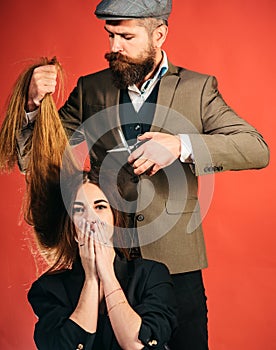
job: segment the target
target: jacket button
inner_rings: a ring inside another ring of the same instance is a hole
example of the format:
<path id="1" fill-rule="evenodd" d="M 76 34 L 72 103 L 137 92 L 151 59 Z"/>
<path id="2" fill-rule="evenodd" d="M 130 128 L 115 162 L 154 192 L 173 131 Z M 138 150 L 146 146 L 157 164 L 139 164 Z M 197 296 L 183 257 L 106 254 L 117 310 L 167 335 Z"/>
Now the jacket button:
<path id="1" fill-rule="evenodd" d="M 150 346 L 154 346 L 158 344 L 157 340 L 154 339 L 148 342 L 149 347 Z"/>
<path id="2" fill-rule="evenodd" d="M 84 348 L 83 344 L 78 344 L 77 348 L 75 349 L 78 350 L 83 350 Z"/>
<path id="3" fill-rule="evenodd" d="M 144 215 L 140 214 L 136 216 L 137 221 L 141 221 L 140 222 L 144 220 Z"/>

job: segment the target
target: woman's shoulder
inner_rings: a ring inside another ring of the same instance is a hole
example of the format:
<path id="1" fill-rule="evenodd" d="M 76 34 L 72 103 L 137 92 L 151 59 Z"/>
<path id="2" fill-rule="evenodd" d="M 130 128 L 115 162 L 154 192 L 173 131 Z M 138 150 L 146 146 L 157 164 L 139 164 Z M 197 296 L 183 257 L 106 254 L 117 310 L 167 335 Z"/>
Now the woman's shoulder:
<path id="1" fill-rule="evenodd" d="M 34 290 L 41 289 L 45 290 L 50 289 L 55 285 L 60 285 L 65 277 L 66 276 L 67 276 L 70 270 L 65 269 L 67 270 L 62 270 L 51 273 L 46 272 L 44 273 L 33 282 L 31 286 L 31 291 Z"/>
<path id="2" fill-rule="evenodd" d="M 54 300 L 60 302 L 65 303 L 70 297 L 72 289 L 74 291 L 73 295 L 77 295 L 80 291 L 82 284 L 83 280 L 83 276 L 80 274 L 74 274 L 73 269 L 66 269 L 64 270 L 60 270 L 53 273 L 45 273 L 39 277 L 36 281 L 33 282 L 28 292 L 27 297 L 30 303 L 34 305 L 41 303 L 42 300 L 47 303 Z"/>
<path id="3" fill-rule="evenodd" d="M 34 283 L 34 284 L 38 284 L 59 283 L 59 281 L 62 281 L 69 278 L 78 278 L 82 276 L 83 274 L 83 270 L 81 266 L 81 263 L 77 260 L 76 260 L 71 267 L 66 267 L 51 271 L 47 271 L 42 274 Z"/>

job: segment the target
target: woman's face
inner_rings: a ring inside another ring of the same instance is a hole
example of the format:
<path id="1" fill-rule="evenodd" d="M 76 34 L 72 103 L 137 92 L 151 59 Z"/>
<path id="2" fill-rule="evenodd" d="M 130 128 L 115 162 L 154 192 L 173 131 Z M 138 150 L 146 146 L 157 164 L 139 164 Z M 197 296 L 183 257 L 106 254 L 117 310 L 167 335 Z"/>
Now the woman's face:
<path id="1" fill-rule="evenodd" d="M 104 227 L 104 238 L 105 242 L 110 241 L 113 233 L 114 220 L 113 213 L 110 206 L 109 202 L 104 194 L 100 188 L 96 185 L 89 183 L 84 183 L 79 189 L 76 196 L 75 200 L 73 204 L 73 221 L 77 229 L 84 226 L 84 222 L 90 225 L 92 231 L 96 230 L 98 224 L 101 228 Z"/>

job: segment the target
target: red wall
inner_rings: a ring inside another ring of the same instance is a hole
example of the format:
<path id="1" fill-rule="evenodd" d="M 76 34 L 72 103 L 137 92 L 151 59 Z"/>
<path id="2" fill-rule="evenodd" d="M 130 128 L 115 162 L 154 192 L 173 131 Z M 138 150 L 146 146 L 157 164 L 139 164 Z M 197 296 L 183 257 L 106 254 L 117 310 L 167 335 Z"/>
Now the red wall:
<path id="1" fill-rule="evenodd" d="M 240 115 L 251 123 L 263 134 L 271 149 L 271 162 L 268 168 L 258 171 L 229 172 L 217 175 L 215 179 L 215 190 L 211 206 L 204 222 L 209 261 L 209 267 L 204 274 L 208 298 L 210 346 L 211 350 L 273 350 L 276 344 L 275 323 L 276 306 L 275 301 L 276 290 L 275 281 L 275 232 L 276 216 L 274 200 L 276 194 L 275 175 L 275 78 L 276 24 L 275 20 L 276 4 L 273 0 L 234 0 L 230 1 L 212 0 L 174 0 L 170 24 L 170 33 L 165 47 L 172 62 L 201 72 L 215 75 L 218 79 L 220 89 L 225 99 Z M 78 76 L 106 67 L 103 55 L 108 49 L 107 36 L 103 29 L 103 22 L 94 17 L 93 12 L 98 0 L 46 0 L 39 2 L 32 0 L 10 0 L 0 3 L 1 54 L 0 63 L 0 98 L 1 120 L 3 119 L 5 102 L 15 80 L 28 60 L 45 55 L 50 57 L 56 54 L 67 72 L 67 95 L 73 87 Z M 24 178 L 15 170 L 12 174 L 0 176 L 1 231 L 2 241 L 0 249 L 1 264 L 0 337 L 0 349 L 34 349 L 32 335 L 35 319 L 26 300 L 26 293 L 36 274 L 35 265 L 30 251 L 26 224 L 21 223 L 20 205 L 24 189 Z"/>

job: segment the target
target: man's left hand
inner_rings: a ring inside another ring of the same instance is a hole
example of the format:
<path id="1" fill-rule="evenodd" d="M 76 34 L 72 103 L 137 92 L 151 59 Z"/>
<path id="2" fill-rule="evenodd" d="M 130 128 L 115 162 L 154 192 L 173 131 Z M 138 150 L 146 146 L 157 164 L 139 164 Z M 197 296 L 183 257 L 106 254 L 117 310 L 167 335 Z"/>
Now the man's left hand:
<path id="1" fill-rule="evenodd" d="M 151 176 L 161 169 L 166 167 L 173 163 L 177 159 L 179 158 L 181 149 L 181 143 L 180 139 L 178 135 L 172 135 L 164 133 L 156 132 L 147 132 L 137 138 L 140 141 L 147 141 L 130 154 L 130 155 L 127 161 L 133 165 L 135 175 L 140 175 L 146 173 Z"/>

